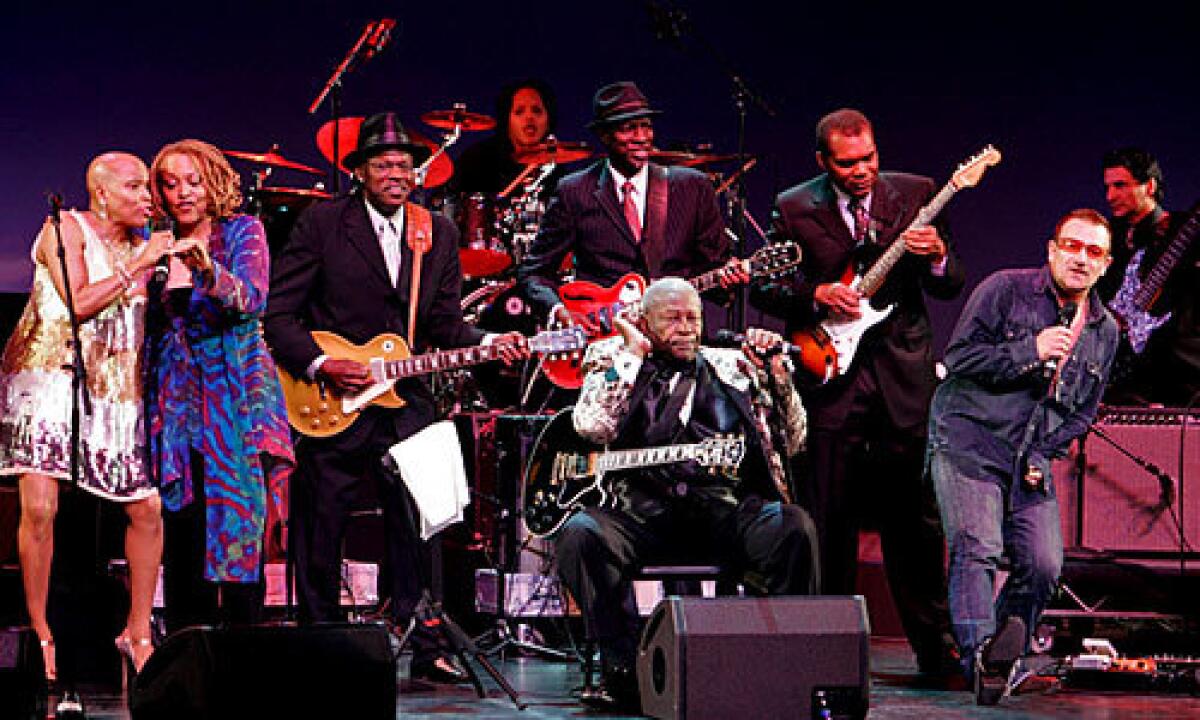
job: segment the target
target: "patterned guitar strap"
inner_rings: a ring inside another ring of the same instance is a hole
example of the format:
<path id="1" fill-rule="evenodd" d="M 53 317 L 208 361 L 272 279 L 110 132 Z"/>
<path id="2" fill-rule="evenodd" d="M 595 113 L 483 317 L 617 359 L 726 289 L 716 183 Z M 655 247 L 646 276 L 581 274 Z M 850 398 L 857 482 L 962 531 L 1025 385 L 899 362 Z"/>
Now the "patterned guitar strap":
<path id="1" fill-rule="evenodd" d="M 429 210 L 413 203 L 405 203 L 405 241 L 412 254 L 410 291 L 407 330 L 407 341 L 410 351 L 414 346 L 417 310 L 419 301 L 421 272 L 423 255 L 432 247 L 432 215 Z"/>

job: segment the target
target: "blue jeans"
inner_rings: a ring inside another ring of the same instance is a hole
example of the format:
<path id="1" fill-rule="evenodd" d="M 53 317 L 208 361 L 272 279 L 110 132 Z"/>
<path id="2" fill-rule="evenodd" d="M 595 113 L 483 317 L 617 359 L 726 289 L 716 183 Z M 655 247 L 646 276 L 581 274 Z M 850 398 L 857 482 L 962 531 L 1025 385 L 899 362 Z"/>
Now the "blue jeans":
<path id="1" fill-rule="evenodd" d="M 1054 497 L 1012 510 L 1007 500 L 1008 489 L 992 478 L 973 477 L 969 470 L 976 464 L 969 459 L 956 456 L 939 443 L 931 441 L 928 461 L 938 499 L 949 550 L 948 590 L 952 628 L 968 674 L 977 647 L 994 633 L 1000 620 L 1014 615 L 1023 619 L 1030 632 L 1055 592 L 1062 567 L 1063 553 L 1058 503 Z M 1004 558 L 1011 566 L 1010 574 L 999 596 L 995 596 L 996 575 Z"/>

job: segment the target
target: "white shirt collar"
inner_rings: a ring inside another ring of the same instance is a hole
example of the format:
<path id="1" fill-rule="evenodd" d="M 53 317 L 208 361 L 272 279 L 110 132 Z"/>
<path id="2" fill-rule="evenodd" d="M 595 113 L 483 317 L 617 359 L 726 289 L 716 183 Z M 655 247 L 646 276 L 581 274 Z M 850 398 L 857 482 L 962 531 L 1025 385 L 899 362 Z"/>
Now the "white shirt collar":
<path id="1" fill-rule="evenodd" d="M 364 201 L 372 226 L 376 233 L 377 237 L 382 237 L 389 221 L 397 233 L 400 232 L 404 222 L 404 205 L 401 205 L 393 215 L 389 216 L 385 216 L 368 201 L 364 196 Z"/>
<path id="2" fill-rule="evenodd" d="M 627 180 L 633 183 L 636 198 L 640 205 L 644 202 L 648 181 L 649 164 L 644 164 L 632 177 L 626 177 L 615 168 L 610 161 L 607 166 L 614 181 L 614 184 L 618 198 L 622 196 L 622 187 Z"/>

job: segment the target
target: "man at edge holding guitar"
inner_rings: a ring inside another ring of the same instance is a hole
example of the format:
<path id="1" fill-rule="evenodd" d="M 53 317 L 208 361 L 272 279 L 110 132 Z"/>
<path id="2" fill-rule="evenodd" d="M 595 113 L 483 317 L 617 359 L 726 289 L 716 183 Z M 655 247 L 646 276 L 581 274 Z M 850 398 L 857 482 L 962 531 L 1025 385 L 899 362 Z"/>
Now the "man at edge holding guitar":
<path id="1" fill-rule="evenodd" d="M 857 318 L 864 298 L 849 283 L 898 238 L 907 250 L 874 297 L 878 306 L 897 304 L 889 316 L 866 333 L 846 373 L 804 393 L 811 420 L 805 502 L 819 531 L 824 593 L 854 594 L 860 523 L 867 511 L 862 499 L 872 497 L 890 588 L 921 673 L 934 682 L 958 677 L 957 657 L 949 630 L 943 562 L 944 540 L 933 490 L 922 478 L 927 412 L 935 384 L 931 330 L 923 293 L 947 301 L 960 293 L 965 274 L 948 244 L 944 222 L 904 232 L 938 189 L 932 179 L 908 174 L 881 172 L 871 122 L 858 110 L 841 109 L 824 116 L 816 126 L 816 161 L 824 173 L 779 195 L 773 214 L 773 239 L 794 240 L 804 250 L 800 269 L 791 280 L 752 290 L 751 302 L 764 311 L 783 316 L 790 332 L 828 318 Z"/>
<path id="2" fill-rule="evenodd" d="M 1196 212 L 1167 212 L 1163 207 L 1163 173 L 1153 154 L 1139 148 L 1127 147 L 1106 152 L 1102 162 L 1106 201 L 1111 211 L 1113 265 L 1096 287 L 1122 328 L 1124 339 L 1105 399 L 1107 403 L 1130 405 L 1157 403 L 1169 406 L 1186 406 L 1200 390 L 1200 243 L 1195 243 L 1196 223 L 1188 222 Z M 1141 348 L 1134 349 L 1128 341 L 1133 324 L 1146 324 L 1150 337 Z M 1143 285 L 1157 282 L 1157 287 L 1146 291 L 1148 302 L 1140 304 L 1136 297 Z M 1171 266 L 1162 265 L 1167 254 L 1176 256 Z"/>
<path id="3" fill-rule="evenodd" d="M 621 336 L 598 341 L 589 348 L 584 364 L 586 375 L 573 415 L 575 431 L 589 441 L 618 449 L 693 443 L 720 436 L 740 436 L 746 439 L 746 454 L 735 473 L 711 473 L 693 461 L 613 473 L 614 507 L 589 507 L 570 517 L 555 540 L 559 574 L 580 606 L 589 635 L 601 650 L 603 689 L 583 699 L 588 704 L 636 710 L 638 693 L 634 672 L 638 625 L 630 578 L 641 565 L 685 560 L 717 561 L 731 574 L 738 573 L 750 593 L 795 595 L 816 592 L 818 575 L 815 527 L 804 509 L 783 501 L 788 495 L 784 463 L 803 446 L 806 424 L 803 406 L 791 383 L 790 364 L 779 350 L 783 339 L 773 331 L 749 329 L 742 350 L 701 347 L 702 311 L 698 291 L 685 280 L 667 277 L 650 285 L 641 301 L 642 315 L 636 322 L 615 319 Z"/>
<path id="4" fill-rule="evenodd" d="M 363 121 L 356 148 L 345 156 L 344 165 L 353 170 L 359 186 L 346 196 L 312 206 L 299 217 L 290 240 L 274 264 L 265 320 L 266 337 L 279 366 L 295 377 L 312 379 L 330 390 L 329 404 L 373 387 L 376 383 L 367 366 L 357 360 L 325 354 L 310 332 L 332 331 L 359 345 L 387 332 L 406 339 L 414 354 L 431 347 L 467 347 L 485 341 L 484 332 L 463 322 L 460 306 L 461 275 L 456 231 L 451 220 L 407 201 L 414 184 L 415 166 L 431 154 L 425 146 L 411 141 L 394 113 L 380 113 Z M 368 406 L 348 428 L 332 437 L 302 437 L 296 446 L 297 464 L 290 495 L 291 539 L 301 620 L 306 623 L 345 619 L 339 605 L 342 542 L 349 513 L 361 483 L 375 481 L 384 515 L 388 587 L 394 621 L 406 625 L 430 579 L 429 552 L 419 535 L 416 509 L 406 486 L 383 468 L 382 459 L 390 447 L 436 421 L 432 392 L 419 377 L 396 382 L 396 391 L 406 404 L 398 408 Z M 440 651 L 433 632 L 419 624 L 413 635 L 412 677 L 445 682 L 463 681 L 467 676 L 451 656 Z M 500 357 L 508 363 L 527 355 L 519 333 L 488 338 L 502 346 Z"/>

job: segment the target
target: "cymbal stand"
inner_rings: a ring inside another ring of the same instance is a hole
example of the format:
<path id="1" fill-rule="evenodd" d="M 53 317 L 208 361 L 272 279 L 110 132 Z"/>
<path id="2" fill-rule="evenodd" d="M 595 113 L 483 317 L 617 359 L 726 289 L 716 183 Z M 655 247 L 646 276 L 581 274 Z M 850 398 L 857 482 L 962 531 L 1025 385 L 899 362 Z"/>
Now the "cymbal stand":
<path id="1" fill-rule="evenodd" d="M 444 154 L 446 150 L 460 139 L 466 112 L 466 105 L 462 103 L 453 103 L 453 118 L 454 126 L 450 131 L 444 134 L 442 142 L 436 150 L 417 168 L 415 182 L 417 187 L 423 187 L 430 167 L 437 158 Z"/>

